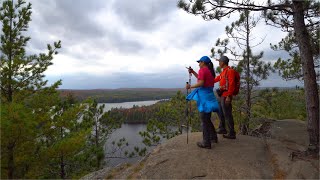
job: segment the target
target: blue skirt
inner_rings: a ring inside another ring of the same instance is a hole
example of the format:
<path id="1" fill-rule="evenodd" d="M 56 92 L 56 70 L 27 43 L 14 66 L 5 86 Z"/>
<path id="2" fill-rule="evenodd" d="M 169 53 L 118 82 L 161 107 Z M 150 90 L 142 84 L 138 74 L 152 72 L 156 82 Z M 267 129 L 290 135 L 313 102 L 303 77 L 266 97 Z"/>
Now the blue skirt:
<path id="1" fill-rule="evenodd" d="M 197 88 L 188 95 L 186 99 L 188 101 L 193 100 L 197 101 L 197 107 L 199 112 L 203 112 L 207 113 L 214 112 L 218 112 L 219 110 L 219 105 L 217 100 L 213 92 L 213 88 L 211 87 L 199 87 L 201 88 Z"/>

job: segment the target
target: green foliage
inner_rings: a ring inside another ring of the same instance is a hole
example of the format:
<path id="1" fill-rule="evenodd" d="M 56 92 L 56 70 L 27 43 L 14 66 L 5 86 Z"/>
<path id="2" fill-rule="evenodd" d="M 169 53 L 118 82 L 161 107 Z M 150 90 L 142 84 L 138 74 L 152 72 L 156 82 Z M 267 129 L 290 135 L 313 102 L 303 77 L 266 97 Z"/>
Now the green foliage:
<path id="1" fill-rule="evenodd" d="M 10 170 L 10 163 L 14 163 L 16 169 L 15 173 L 15 177 L 22 177 L 26 172 L 21 168 L 17 168 L 29 165 L 29 161 L 34 161 L 32 156 L 35 150 L 35 145 L 36 143 L 34 139 L 37 134 L 32 130 L 36 128 L 35 117 L 29 109 L 25 109 L 24 105 L 19 103 L 11 103 L 9 104 L 1 104 L 1 168 L 1 178 L 7 178 Z M 14 159 L 10 161 L 9 157 L 10 159 L 13 155 Z"/>
<path id="2" fill-rule="evenodd" d="M 147 125 L 147 127 L 146 131 L 140 132 L 139 133 L 142 138 L 144 138 L 143 141 L 143 143 L 147 146 L 156 146 L 161 143 L 160 142 L 161 138 L 160 135 L 164 134 L 164 128 L 165 126 L 163 122 L 160 122 L 156 120 L 150 120 Z"/>
<path id="3" fill-rule="evenodd" d="M 251 94 L 257 98 L 252 102 L 251 119 L 262 119 L 266 118 L 271 119 L 293 119 L 306 120 L 306 115 L 304 95 L 304 90 L 298 89 L 279 90 L 275 88 L 273 89 L 258 90 Z M 173 117 L 181 117 L 185 125 L 187 118 L 185 115 L 186 102 L 184 97 L 180 92 L 169 101 L 159 104 L 161 111 L 152 119 L 148 122 L 146 130 L 139 132 L 140 136 L 143 137 L 143 143 L 147 146 L 155 146 L 161 143 L 162 139 L 169 139 L 181 133 L 178 129 L 181 124 L 180 120 Z M 241 110 L 246 99 L 242 96 L 236 96 L 233 101 L 233 114 L 235 121 L 235 126 L 241 129 L 241 125 L 245 122 L 248 126 L 248 131 L 256 126 L 255 122 L 248 120 L 243 110 Z M 201 123 L 200 122 L 197 109 L 195 104 L 192 104 L 192 112 L 190 126 L 193 132 L 199 131 Z M 173 112 L 174 112 L 180 115 L 173 116 Z M 170 110 L 165 107 L 170 107 L 170 103 L 172 105 Z M 177 104 L 180 104 L 180 112 Z"/>
<path id="4" fill-rule="evenodd" d="M 267 89 L 259 92 L 259 101 L 255 104 L 254 109 L 254 117 L 261 117 L 275 119 L 297 119 L 305 121 L 306 119 L 306 111 L 305 107 L 304 90 L 283 90 L 273 89 L 271 90 Z"/>
<path id="5" fill-rule="evenodd" d="M 79 163 L 76 159 L 81 155 L 79 154 L 84 148 L 86 141 L 86 137 L 90 132 L 90 128 L 83 125 L 83 122 L 79 121 L 79 119 L 82 115 L 83 110 L 83 106 L 79 104 L 75 104 L 73 97 L 70 96 L 69 98 L 62 100 L 55 105 L 50 112 L 50 118 L 41 126 L 42 134 L 39 138 L 39 142 L 38 149 L 39 147 L 38 161 L 41 162 L 37 165 L 41 166 L 40 171 L 38 171 L 39 167 L 32 174 L 40 178 L 71 178 L 74 171 L 77 171 L 82 168 L 73 169 Z"/>
<path id="6" fill-rule="evenodd" d="M 0 39 L 1 43 L 0 48 L 1 107 L 1 178 L 14 178 L 37 177 L 38 173 L 34 173 L 40 164 L 38 156 L 41 148 L 40 141 L 44 131 L 43 127 L 50 118 L 50 111 L 54 105 L 58 102 L 58 97 L 55 90 L 61 82 L 59 81 L 48 87 L 47 81 L 43 79 L 45 71 L 51 63 L 53 56 L 61 46 L 60 41 L 54 43 L 54 47 L 48 44 L 48 52 L 37 55 L 27 55 L 25 48 L 31 37 L 25 37 L 31 17 L 31 4 L 26 4 L 24 0 L 20 0 L 15 3 L 12 1 L 2 1 L 0 9 L 0 17 L 2 28 Z"/>
<path id="7" fill-rule="evenodd" d="M 301 63 L 300 53 L 298 47 L 297 41 L 295 37 L 293 32 L 289 32 L 286 37 L 281 40 L 278 44 L 279 45 L 274 45 L 270 44 L 271 48 L 276 51 L 285 51 L 289 53 L 290 58 L 286 59 L 280 58 L 277 61 L 274 65 L 274 68 L 278 70 L 278 73 L 283 79 L 288 80 L 295 80 L 293 79 L 303 80 L 302 61 Z M 320 67 L 319 53 L 320 45 L 319 37 L 320 35 L 320 29 L 318 28 L 312 29 L 314 28 L 310 28 L 309 30 L 309 34 L 311 38 L 312 49 L 315 68 L 316 68 Z M 319 72 L 317 72 L 317 77 L 319 77 Z"/>
<path id="8" fill-rule="evenodd" d="M 54 42 L 53 46 L 48 44 L 47 47 L 49 52 L 36 55 L 26 55 L 25 48 L 31 37 L 25 37 L 23 32 L 27 31 L 28 25 L 31 20 L 31 5 L 30 3 L 26 5 L 25 1 L 19 0 L 15 5 L 12 1 L 3 1 L 2 6 L 0 9 L 0 19 L 2 23 L 1 44 L 0 48 L 1 54 L 0 53 L 1 87 L 1 98 L 2 102 L 12 102 L 16 94 L 23 91 L 28 91 L 26 92 L 34 91 L 43 87 L 47 84 L 47 80 L 43 80 L 44 72 L 52 63 L 53 55 L 58 53 L 57 51 L 61 46 L 61 41 Z"/>
<path id="9" fill-rule="evenodd" d="M 287 119 L 296 119 L 304 121 L 307 119 L 307 114 L 306 114 L 304 93 L 305 93 L 303 89 L 286 89 L 280 90 L 282 89 L 272 88 L 274 89 L 269 89 L 259 90 L 252 94 L 258 97 L 253 101 L 251 115 L 252 120 L 259 119 L 274 119 L 278 120 Z M 233 114 L 236 126 L 236 127 L 241 125 L 241 123 L 246 122 L 246 120 L 248 124 L 248 130 L 255 128 L 256 125 L 254 121 L 247 121 L 246 117 L 244 113 L 240 110 L 241 106 L 245 100 L 240 97 L 236 97 L 233 101 Z"/>
<path id="10" fill-rule="evenodd" d="M 57 50 L 62 47 L 60 41 L 52 43 L 54 45 L 47 45 L 47 53 L 28 55 L 25 49 L 30 38 L 26 36 L 29 22 L 31 21 L 31 4 L 21 0 L 15 2 L 6 0 L 1 2 L 0 13 L 0 18 L 2 27 L 0 52 L 1 104 L 1 179 L 24 179 L 28 178 L 37 179 L 78 178 L 93 170 L 92 157 L 94 154 L 100 163 L 104 155 L 104 150 L 101 146 L 105 140 L 105 136 L 99 136 L 99 147 L 88 146 L 91 133 L 94 131 L 93 126 L 97 121 L 93 121 L 83 118 L 85 112 L 98 112 L 91 117 L 98 117 L 98 125 L 104 127 L 99 129 L 99 133 L 110 134 L 114 128 L 120 127 L 119 122 L 115 123 L 116 118 L 104 116 L 100 117 L 101 109 L 95 110 L 96 106 L 91 106 L 91 111 L 87 111 L 84 104 L 77 103 L 74 97 L 69 94 L 61 98 L 56 89 L 61 84 L 61 80 L 49 86 L 44 78 L 44 72 L 52 63 L 53 56 L 57 54 Z M 107 124 L 110 129 L 106 128 Z"/>
<path id="11" fill-rule="evenodd" d="M 181 133 L 182 133 L 182 125 L 186 126 L 189 120 L 189 126 L 192 131 L 199 131 L 200 127 L 200 123 L 197 109 L 195 104 L 192 102 L 192 108 L 190 112 L 189 117 L 186 116 L 186 108 L 191 108 L 187 104 L 184 95 L 179 90 L 176 95 L 169 101 L 159 104 L 159 111 L 155 113 L 154 119 L 149 120 L 147 126 L 147 130 L 139 132 L 140 135 L 143 139 L 143 143 L 147 146 L 155 146 L 161 143 L 161 139 L 169 139 Z"/>
<path id="12" fill-rule="evenodd" d="M 241 88 L 239 96 L 244 96 L 242 97 L 246 100 L 242 101 L 242 105 L 238 103 L 239 111 L 244 111 L 246 118 L 240 118 L 243 119 L 241 123 L 242 124 L 241 133 L 243 134 L 247 134 L 248 125 L 251 118 L 251 105 L 253 100 L 252 96 L 253 88 L 259 86 L 261 80 L 265 80 L 273 70 L 270 62 L 266 63 L 260 60 L 263 56 L 263 51 L 256 55 L 253 55 L 251 48 L 252 46 L 256 46 L 262 42 L 262 41 L 257 44 L 252 45 L 252 40 L 254 39 L 252 31 L 256 26 L 260 19 L 250 15 L 250 10 L 242 10 L 239 19 L 231 24 L 230 26 L 226 26 L 225 31 L 228 38 L 223 40 L 218 39 L 216 43 L 218 50 L 214 48 L 211 49 L 212 57 L 217 53 L 221 55 L 228 53 L 232 54 L 235 58 L 239 62 L 236 68 L 240 75 Z M 232 42 L 236 43 L 237 47 L 232 47 L 229 43 Z M 245 3 L 249 5 L 250 1 L 247 1 Z M 217 69 L 218 72 L 222 70 L 221 69 Z M 239 50 L 243 52 L 241 54 Z M 232 41 L 228 40 L 231 39 Z"/>
<path id="13" fill-rule="evenodd" d="M 97 170 L 101 168 L 104 163 L 104 146 L 110 134 L 116 129 L 121 127 L 122 122 L 120 118 L 110 117 L 109 118 L 109 113 L 104 112 L 105 104 L 99 105 L 96 100 L 89 100 L 87 105 L 87 109 L 83 117 L 83 122 L 87 124 L 88 127 L 92 127 L 92 131 L 88 138 L 86 146 L 87 146 L 87 150 L 93 154 L 88 153 L 88 155 L 93 156 L 96 158 L 92 158 L 90 164 L 94 164 L 94 166 Z"/>

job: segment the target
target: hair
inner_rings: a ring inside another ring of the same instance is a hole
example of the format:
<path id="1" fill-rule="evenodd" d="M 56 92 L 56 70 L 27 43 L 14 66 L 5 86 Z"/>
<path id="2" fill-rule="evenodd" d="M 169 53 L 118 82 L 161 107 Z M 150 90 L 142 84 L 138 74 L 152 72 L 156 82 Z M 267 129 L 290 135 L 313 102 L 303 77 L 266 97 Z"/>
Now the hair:
<path id="1" fill-rule="evenodd" d="M 211 62 L 205 63 L 209 69 L 211 73 L 214 78 L 216 77 L 216 75 L 213 65 L 214 64 L 210 61 Z"/>

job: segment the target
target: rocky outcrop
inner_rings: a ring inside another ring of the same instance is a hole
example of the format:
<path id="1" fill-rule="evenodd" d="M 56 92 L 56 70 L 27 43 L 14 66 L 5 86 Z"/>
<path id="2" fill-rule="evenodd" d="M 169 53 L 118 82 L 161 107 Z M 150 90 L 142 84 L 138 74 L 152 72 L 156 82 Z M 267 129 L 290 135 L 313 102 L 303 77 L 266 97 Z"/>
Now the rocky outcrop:
<path id="1" fill-rule="evenodd" d="M 213 149 L 201 149 L 196 146 L 196 142 L 202 139 L 202 133 L 193 133 L 189 134 L 189 143 L 186 142 L 187 138 L 185 134 L 173 138 L 154 149 L 152 153 L 142 161 L 127 168 L 117 168 L 107 172 L 104 178 L 125 179 L 129 178 L 140 179 L 201 179 L 199 178 L 211 179 L 282 179 L 286 178 L 291 179 L 319 179 L 319 159 L 314 158 L 306 159 L 291 159 L 289 156 L 290 152 L 297 150 L 304 150 L 308 143 L 308 139 L 305 122 L 293 120 L 283 120 L 281 121 L 275 121 L 268 127 L 269 138 L 259 138 L 251 136 L 246 136 L 238 135 L 236 140 L 225 139 L 219 136 L 219 144 L 213 144 Z"/>

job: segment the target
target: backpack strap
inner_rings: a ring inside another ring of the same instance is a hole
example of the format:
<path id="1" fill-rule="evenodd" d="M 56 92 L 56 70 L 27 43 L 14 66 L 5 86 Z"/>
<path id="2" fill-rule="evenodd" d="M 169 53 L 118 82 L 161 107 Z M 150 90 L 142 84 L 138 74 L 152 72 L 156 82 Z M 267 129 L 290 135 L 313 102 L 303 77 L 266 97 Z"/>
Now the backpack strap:
<path id="1" fill-rule="evenodd" d="M 226 89 L 228 92 L 229 83 L 227 74 L 229 69 L 228 67 L 225 74 L 226 84 Z"/>
<path id="2" fill-rule="evenodd" d="M 227 92 L 229 84 L 228 77 L 227 75 L 228 71 L 229 68 L 228 67 L 223 77 L 224 78 L 226 79 L 226 85 L 224 86 L 220 86 L 220 88 L 224 88 Z"/>

